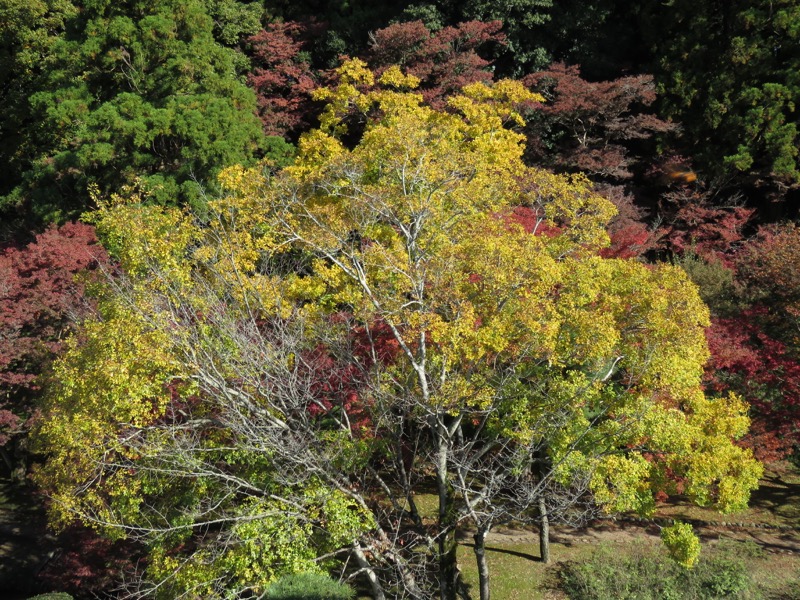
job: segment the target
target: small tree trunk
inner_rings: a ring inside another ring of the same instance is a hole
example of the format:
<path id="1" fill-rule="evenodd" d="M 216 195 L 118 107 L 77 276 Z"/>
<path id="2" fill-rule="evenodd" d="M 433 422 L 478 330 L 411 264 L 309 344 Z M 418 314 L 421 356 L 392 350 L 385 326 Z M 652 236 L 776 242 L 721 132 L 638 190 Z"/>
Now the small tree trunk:
<path id="1" fill-rule="evenodd" d="M 538 501 L 540 517 L 541 522 L 540 523 L 539 538 L 540 542 L 540 555 L 542 562 L 546 564 L 550 562 L 550 550 L 549 523 L 547 509 L 544 498 L 542 495 Z"/>
<path id="2" fill-rule="evenodd" d="M 4 447 L 0 447 L 0 455 L 5 463 L 8 469 L 10 476 L 13 476 L 14 470 L 14 465 L 10 455 Z"/>
<path id="3" fill-rule="evenodd" d="M 377 576 L 374 570 L 371 566 L 360 545 L 356 543 L 353 548 L 353 553 L 357 562 L 361 568 L 366 574 L 372 589 L 373 600 L 386 600 L 386 598 Z"/>
<path id="4" fill-rule="evenodd" d="M 438 446 L 437 469 L 437 484 L 439 500 L 438 526 L 439 566 L 440 600 L 456 600 L 458 573 L 457 565 L 455 533 L 452 511 L 452 493 L 447 477 L 448 442 L 446 433 L 441 425 L 437 425 L 437 442 Z"/>
<path id="5" fill-rule="evenodd" d="M 480 600 L 490 600 L 489 574 L 488 562 L 486 558 L 485 547 L 486 530 L 479 529 L 473 536 L 474 542 L 474 548 L 479 576 L 479 582 Z"/>

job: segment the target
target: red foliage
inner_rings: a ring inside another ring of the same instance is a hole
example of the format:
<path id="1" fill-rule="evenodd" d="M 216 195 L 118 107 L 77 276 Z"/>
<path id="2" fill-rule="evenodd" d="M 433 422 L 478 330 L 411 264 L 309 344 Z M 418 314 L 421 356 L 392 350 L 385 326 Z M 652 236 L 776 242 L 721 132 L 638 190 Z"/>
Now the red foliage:
<path id="1" fill-rule="evenodd" d="M 36 378 L 57 352 L 75 320 L 86 314 L 89 307 L 83 296 L 83 284 L 75 279 L 75 273 L 109 263 L 104 249 L 98 245 L 92 226 L 72 222 L 59 228 L 53 227 L 36 237 L 35 241 L 25 247 L 10 247 L 0 252 L 0 383 L 6 390 L 0 402 L 0 446 L 5 445 L 14 433 L 22 432 L 31 411 L 31 402 L 37 391 Z"/>
<path id="2" fill-rule="evenodd" d="M 37 576 L 38 586 L 44 589 L 56 589 L 71 593 L 79 597 L 105 597 L 117 583 L 123 571 L 132 571 L 141 553 L 134 544 L 128 541 L 112 542 L 90 529 L 75 524 L 58 536 L 59 551 Z"/>
<path id="3" fill-rule="evenodd" d="M 373 34 L 371 47 L 366 59 L 369 65 L 379 74 L 392 65 L 397 65 L 421 80 L 420 91 L 428 104 L 438 109 L 444 108 L 448 96 L 459 91 L 465 85 L 479 81 L 492 82 L 491 62 L 479 56 L 478 50 L 491 43 L 503 43 L 505 38 L 501 32 L 502 24 L 499 20 L 490 22 L 471 21 L 445 28 L 432 34 L 421 21 L 394 24 Z"/>
<path id="4" fill-rule="evenodd" d="M 664 223 L 661 230 L 663 248 L 677 254 L 690 250 L 703 258 L 719 260 L 727 266 L 731 266 L 733 253 L 743 239 L 743 229 L 753 216 L 755 210 L 742 206 L 714 206 L 707 195 L 700 190 L 684 187 L 666 193 L 662 198 L 659 211 Z"/>
<path id="5" fill-rule="evenodd" d="M 650 230 L 643 221 L 645 215 L 644 210 L 634 204 L 633 198 L 620 186 L 599 186 L 597 191 L 614 204 L 618 212 L 609 225 L 609 234 L 612 242 L 609 247 L 601 250 L 601 256 L 608 258 L 632 258 L 641 256 L 656 246 L 660 232 Z"/>
<path id="6" fill-rule="evenodd" d="M 800 228 L 793 224 L 783 224 L 762 227 L 755 238 L 749 241 L 738 256 L 737 261 L 741 279 L 746 282 L 754 294 L 768 298 L 770 306 L 784 313 L 791 320 L 800 319 Z"/>
<path id="7" fill-rule="evenodd" d="M 535 235 L 543 235 L 547 237 L 556 237 L 562 232 L 561 228 L 547 221 L 542 211 L 531 207 L 523 206 L 519 206 L 512 209 L 510 213 L 504 217 L 507 221 L 521 226 L 527 233 L 531 233 Z"/>
<path id="8" fill-rule="evenodd" d="M 768 461 L 778 460 L 791 452 L 792 448 L 800 443 L 800 363 L 791 353 L 786 345 L 765 333 L 759 322 L 769 313 L 765 307 L 754 307 L 732 318 L 716 318 L 706 333 L 712 357 L 707 366 L 706 375 L 706 386 L 709 391 L 721 393 L 730 389 L 742 395 L 751 405 L 753 426 L 744 443 L 753 448 L 759 460 Z"/>
<path id="9" fill-rule="evenodd" d="M 310 95 L 318 87 L 319 82 L 303 52 L 314 37 L 319 35 L 324 27 L 314 22 L 303 23 L 291 22 L 272 23 L 264 30 L 249 39 L 250 49 L 254 69 L 248 76 L 248 81 L 257 93 L 259 112 L 265 131 L 268 135 L 290 137 L 309 128 L 314 122 L 315 104 Z"/>
<path id="10" fill-rule="evenodd" d="M 675 126 L 645 111 L 656 99 L 655 85 L 650 75 L 623 77 L 612 81 L 590 82 L 581 78 L 578 67 L 555 63 L 548 70 L 527 75 L 524 80 L 527 86 L 545 96 L 548 102 L 541 106 L 529 124 L 529 153 L 534 162 L 569 170 L 577 170 L 616 180 L 626 180 L 632 177 L 630 166 L 634 161 L 625 142 L 650 138 L 654 133 L 671 131 Z"/>
<path id="11" fill-rule="evenodd" d="M 362 392 L 363 373 L 375 366 L 391 364 L 402 351 L 389 326 L 384 322 L 378 322 L 368 328 L 362 325 L 351 326 L 350 346 L 347 352 L 342 354 L 347 360 L 338 359 L 330 349 L 321 345 L 310 352 L 304 354 L 302 360 L 312 383 L 310 390 L 314 399 L 307 409 L 313 416 L 320 416 L 332 410 L 341 409 L 346 412 L 353 432 L 363 435 L 368 429 L 371 422 Z M 339 319 L 347 320 L 347 315 L 339 315 Z"/>

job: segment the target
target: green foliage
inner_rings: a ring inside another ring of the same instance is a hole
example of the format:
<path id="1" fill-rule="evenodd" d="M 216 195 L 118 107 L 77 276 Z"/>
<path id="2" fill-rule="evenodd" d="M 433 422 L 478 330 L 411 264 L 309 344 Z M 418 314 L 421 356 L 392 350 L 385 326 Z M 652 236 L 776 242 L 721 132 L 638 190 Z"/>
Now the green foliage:
<path id="1" fill-rule="evenodd" d="M 695 566 L 700 556 L 700 544 L 699 540 L 693 531 L 691 525 L 684 523 L 675 523 L 673 526 L 662 528 L 661 537 L 672 559 L 679 564 L 688 568 Z"/>
<path id="2" fill-rule="evenodd" d="M 66 593 L 60 592 L 49 593 L 41 594 L 28 598 L 28 600 L 73 600 L 72 596 Z"/>
<path id="3" fill-rule="evenodd" d="M 161 203 L 200 203 L 204 186 L 212 185 L 215 172 L 225 165 L 251 162 L 263 141 L 255 113 L 255 96 L 238 77 L 237 68 L 245 68 L 235 51 L 222 45 L 214 38 L 215 23 L 201 0 L 159 2 L 93 3 L 61 20 L 63 31 L 42 50 L 47 68 L 35 73 L 26 88 L 27 96 L 14 123 L 22 139 L 13 162 L 16 185 L 1 202 L 6 205 L 28 202 L 41 220 L 59 220 L 89 205 L 87 188 L 94 183 L 105 191 L 114 191 L 138 178 L 151 197 Z M 248 30 L 224 33 L 227 39 L 246 34 Z M 215 25 L 227 27 L 231 21 L 217 20 Z M 223 4 L 215 3 L 214 10 L 225 11 Z"/>
<path id="4" fill-rule="evenodd" d="M 711 258 L 707 259 L 689 251 L 677 258 L 676 263 L 682 267 L 697 286 L 701 297 L 715 316 L 730 316 L 742 308 L 742 302 L 739 298 L 742 292 L 741 287 L 735 282 L 733 269 L 727 267 L 718 259 Z"/>
<path id="5" fill-rule="evenodd" d="M 31 135 L 29 129 L 35 125 L 31 121 L 30 96 L 38 90 L 38 82 L 53 65 L 53 48 L 63 34 L 68 23 L 74 18 L 79 11 L 70 0 L 1 0 L 0 5 L 0 76 L 0 103 L 3 107 L 0 117 L 0 166 L 4 174 L 0 186 L 0 219 L 7 227 L 24 227 L 24 219 L 10 210 L 18 199 L 19 193 L 11 193 L 21 180 L 21 173 L 29 167 L 29 157 L 37 151 L 38 140 Z"/>
<path id="6" fill-rule="evenodd" d="M 503 74 L 517 76 L 547 67 L 552 58 L 550 51 L 542 42 L 542 38 L 546 36 L 554 4 L 553 0 L 468 0 L 456 3 L 445 0 L 432 0 L 432 1 L 413 4 L 406 8 L 403 15 L 404 20 L 422 20 L 428 28 L 434 31 L 445 26 L 467 21 L 502 21 L 506 41 L 502 47 L 496 47 L 497 64 Z"/>
<path id="7" fill-rule="evenodd" d="M 459 19 L 464 20 L 480 20 L 484 21 L 501 20 L 504 24 L 507 37 L 507 50 L 513 57 L 514 70 L 516 75 L 543 68 L 550 62 L 551 57 L 546 49 L 540 45 L 537 38 L 549 23 L 554 2 L 550 0 L 506 0 L 502 1 L 482 0 L 468 0 L 459 4 Z"/>
<path id="8" fill-rule="evenodd" d="M 299 573 L 280 578 L 266 589 L 267 597 L 271 600 L 351 600 L 356 596 L 353 589 L 324 575 L 315 573 Z"/>
<path id="9" fill-rule="evenodd" d="M 261 27 L 261 20 L 264 15 L 264 9 L 261 1 L 254 0 L 203 0 L 209 15 L 214 20 L 214 36 L 217 41 L 226 46 L 233 47 L 241 43 L 244 39 L 257 33 Z"/>
<path id="10" fill-rule="evenodd" d="M 561 571 L 562 588 L 571 600 L 713 600 L 721 598 L 733 598 L 746 599 L 759 597 L 757 587 L 750 574 L 748 559 L 752 559 L 751 552 L 744 544 L 735 543 L 715 549 L 712 556 L 700 559 L 694 568 L 686 569 L 668 558 L 663 553 L 652 548 L 640 548 L 632 555 L 621 554 L 607 546 L 601 547 L 589 560 L 579 563 L 567 563 Z"/>
<path id="11" fill-rule="evenodd" d="M 800 65 L 800 7 L 795 0 L 726 2 L 678 0 L 669 3 L 649 3 L 644 9 L 645 29 L 654 54 L 656 75 L 664 94 L 666 114 L 682 122 L 685 139 L 696 162 L 712 175 L 755 173 L 785 182 L 800 181 L 797 101 L 800 96 L 800 81 L 797 76 Z"/>
<path id="12" fill-rule="evenodd" d="M 272 14 L 285 20 L 304 21 L 311 19 L 324 23 L 327 29 L 316 36 L 311 52 L 315 65 L 328 69 L 333 68 L 340 64 L 342 55 L 355 56 L 362 55 L 368 46 L 370 33 L 385 26 L 400 16 L 408 1 L 392 2 L 376 2 L 369 0 L 328 0 L 324 2 L 318 2 L 314 0 L 294 1 L 280 0 L 276 2 L 270 2 L 268 8 Z"/>

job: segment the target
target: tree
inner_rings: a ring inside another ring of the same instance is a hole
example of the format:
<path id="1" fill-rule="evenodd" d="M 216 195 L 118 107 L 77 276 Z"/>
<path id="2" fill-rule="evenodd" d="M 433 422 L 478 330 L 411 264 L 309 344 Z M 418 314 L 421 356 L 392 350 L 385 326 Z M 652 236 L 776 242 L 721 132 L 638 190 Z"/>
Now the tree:
<path id="1" fill-rule="evenodd" d="M 293 139 L 301 132 L 309 129 L 314 122 L 316 106 L 312 99 L 312 93 L 319 85 L 318 78 L 312 70 L 308 50 L 311 40 L 324 29 L 318 24 L 304 24 L 296 22 L 272 23 L 249 40 L 251 60 L 254 68 L 248 75 L 248 82 L 257 93 L 259 112 L 265 132 L 269 135 L 278 135 Z"/>
<path id="2" fill-rule="evenodd" d="M 87 188 L 94 184 L 109 192 L 139 179 L 159 201 L 200 202 L 204 186 L 212 184 L 216 171 L 227 165 L 251 161 L 264 141 L 256 119 L 254 95 L 237 76 L 237 53 L 214 40 L 214 24 L 202 1 L 183 2 L 93 2 L 63 18 L 63 33 L 47 45 L 46 65 L 26 87 L 27 96 L 17 126 L 23 140 L 13 162 L 16 185 L 1 202 L 9 211 L 15 206 L 25 206 L 43 221 L 62 220 L 91 205 Z"/>
<path id="3" fill-rule="evenodd" d="M 476 50 L 492 45 L 502 45 L 506 36 L 500 33 L 503 24 L 499 21 L 485 23 L 477 21 L 464 22 L 432 32 L 420 21 L 394 24 L 375 32 L 372 37 L 370 48 L 365 60 L 378 76 L 393 66 L 398 66 L 420 80 L 418 88 L 427 102 L 434 108 L 441 109 L 446 106 L 448 97 L 456 93 L 466 85 L 477 82 L 490 83 L 493 79 L 490 61 L 480 56 Z"/>
<path id="4" fill-rule="evenodd" d="M 0 212 L 3 216 L 3 228 L 0 232 L 0 240 L 13 237 L 14 230 L 24 226 L 25 216 L 12 214 L 10 202 L 5 198 L 20 182 L 22 172 L 26 167 L 26 159 L 35 149 L 31 147 L 35 141 L 23 133 L 31 124 L 29 97 L 37 90 L 36 81 L 51 65 L 53 45 L 63 33 L 67 22 L 77 14 L 77 8 L 68 0 L 21 1 L 4 0 L 0 5 L 0 20 L 3 24 L 0 40 L 3 55 L 0 59 L 0 100 L 4 108 L 0 117 L 0 137 L 3 141 L 0 150 L 0 164 L 5 172 L 0 188 Z"/>
<path id="5" fill-rule="evenodd" d="M 529 159 L 536 164 L 543 164 L 563 170 L 584 172 L 608 182 L 624 182 L 633 178 L 631 168 L 640 158 L 631 149 L 631 144 L 652 138 L 655 134 L 675 131 L 675 126 L 646 110 L 656 100 L 655 85 L 651 76 L 644 75 L 623 77 L 610 81 L 592 82 L 582 79 L 578 67 L 555 63 L 545 70 L 524 77 L 524 83 L 549 100 L 531 118 L 528 125 L 529 145 Z"/>
<path id="6" fill-rule="evenodd" d="M 800 7 L 794 0 L 760 1 L 753 2 L 691 2 L 649 3 L 643 7 L 643 29 L 655 61 L 654 72 L 663 96 L 664 114 L 681 122 L 689 153 L 704 171 L 717 178 L 750 177 L 754 180 L 763 179 L 782 186 L 796 185 L 798 178 L 798 130 L 795 106 L 800 91 L 797 78 L 800 56 L 798 41 L 800 16 Z"/>
<path id="7" fill-rule="evenodd" d="M 541 42 L 541 34 L 550 22 L 553 5 L 552 0 L 511 0 L 499 2 L 492 2 L 485 0 L 469 0 L 458 4 L 456 10 L 457 16 L 452 22 L 475 20 L 488 22 L 498 20 L 504 24 L 507 41 L 503 54 L 508 58 L 504 71 L 511 75 L 516 76 L 545 67 L 552 59 L 548 50 Z M 448 5 L 444 2 L 436 2 L 437 6 L 444 8 Z"/>
<path id="8" fill-rule="evenodd" d="M 104 293 L 99 320 L 87 324 L 57 368 L 37 440 L 48 458 L 37 479 L 53 493 L 56 523 L 80 518 L 113 535 L 139 537 L 152 549 L 144 590 L 170 597 L 260 592 L 280 575 L 329 568 L 352 555 L 376 597 L 454 598 L 457 588 L 455 527 L 473 522 L 482 600 L 490 596 L 484 540 L 493 526 L 513 518 L 542 522 L 563 516 L 588 493 L 603 510 L 653 510 L 655 492 L 671 490 L 671 475 L 683 476 L 690 498 L 728 511 L 743 506 L 761 471 L 749 452 L 731 442 L 746 431 L 745 405 L 735 397 L 711 400 L 700 390 L 707 312 L 681 268 L 599 257 L 613 209 L 581 176 L 565 177 L 523 166 L 518 106 L 540 100 L 515 81 L 468 85 L 443 113 L 423 105 L 421 95 L 403 91 L 368 91 L 376 81 L 361 62 L 344 63 L 338 86 L 317 94 L 329 103 L 318 129 L 301 138 L 297 160 L 277 175 L 236 167 L 221 174 L 228 195 L 213 203 L 204 228 L 184 212 L 117 200 L 104 204 L 92 221 L 129 276 Z M 362 112 L 363 132 L 350 150 L 340 141 L 354 106 Z M 426 520 L 416 506 L 420 490 L 435 485 L 438 514 Z M 380 77 L 383 86 L 409 89 L 415 79 L 391 68 Z"/>
<path id="9" fill-rule="evenodd" d="M 597 192 L 614 204 L 618 212 L 609 223 L 608 228 L 610 239 L 610 246 L 601 250 L 601 255 L 605 257 L 627 258 L 640 257 L 656 248 L 660 239 L 664 232 L 656 227 L 649 227 L 644 223 L 648 212 L 635 204 L 633 196 L 625 191 L 625 186 L 617 185 L 601 185 L 596 186 Z"/>
<path id="10" fill-rule="evenodd" d="M 276 20 L 302 22 L 313 18 L 325 26 L 310 48 L 314 65 L 322 69 L 332 69 L 340 65 L 342 55 L 355 56 L 361 55 L 369 46 L 369 33 L 386 26 L 400 16 L 408 1 L 385 3 L 377 3 L 366 0 L 310 0 L 298 2 L 278 1 L 270 3 L 269 9 Z"/>
<path id="11" fill-rule="evenodd" d="M 713 194 L 699 186 L 679 185 L 665 192 L 659 200 L 658 214 L 662 221 L 660 247 L 673 255 L 681 255 L 688 252 L 694 253 L 707 260 L 719 261 L 731 266 L 735 252 L 744 240 L 744 229 L 753 217 L 755 210 L 734 201 L 727 206 L 721 206 L 713 203 Z"/>
<path id="12" fill-rule="evenodd" d="M 38 235 L 34 241 L 24 247 L 8 247 L 0 251 L 0 378 L 4 391 L 0 404 L 0 451 L 9 470 L 24 474 L 26 461 L 20 446 L 28 431 L 41 384 L 40 376 L 56 355 L 77 321 L 88 313 L 90 306 L 83 293 L 85 282 L 75 276 L 80 272 L 108 266 L 108 257 L 96 240 L 93 227 L 72 222 L 59 228 L 53 227 Z M 19 450 L 20 456 L 12 458 Z"/>
<path id="13" fill-rule="evenodd" d="M 706 372 L 706 386 L 710 393 L 723 394 L 732 390 L 746 399 L 751 408 L 753 427 L 743 442 L 753 449 L 759 460 L 769 462 L 782 459 L 796 450 L 798 438 L 798 403 L 800 399 L 800 367 L 797 350 L 797 284 L 796 256 L 799 250 L 797 228 L 790 224 L 762 226 L 757 234 L 749 239 L 741 239 L 741 234 L 730 231 L 713 243 L 728 247 L 726 252 L 715 251 L 707 232 L 725 225 L 725 217 L 693 222 L 694 229 L 706 239 L 687 248 L 679 262 L 699 287 L 701 295 L 712 310 L 713 320 L 707 334 L 711 356 Z M 693 211 L 702 212 L 710 209 L 694 206 Z M 717 217 L 726 215 L 716 208 Z M 731 253 L 731 239 L 736 243 Z"/>
<path id="14" fill-rule="evenodd" d="M 761 461 L 770 462 L 784 458 L 796 450 L 800 436 L 800 363 L 789 347 L 768 333 L 769 312 L 766 307 L 756 306 L 729 317 L 716 319 L 707 332 L 712 358 L 706 370 L 709 392 L 726 393 L 732 390 L 744 397 L 751 406 L 753 427 L 745 442 Z"/>
<path id="15" fill-rule="evenodd" d="M 747 285 L 749 298 L 767 304 L 776 317 L 779 326 L 775 329 L 784 331 L 783 337 L 795 346 L 796 351 L 800 351 L 800 345 L 796 341 L 800 324 L 800 268 L 796 259 L 800 251 L 800 227 L 790 222 L 776 225 L 762 227 L 755 238 L 749 241 L 737 258 L 742 281 Z"/>

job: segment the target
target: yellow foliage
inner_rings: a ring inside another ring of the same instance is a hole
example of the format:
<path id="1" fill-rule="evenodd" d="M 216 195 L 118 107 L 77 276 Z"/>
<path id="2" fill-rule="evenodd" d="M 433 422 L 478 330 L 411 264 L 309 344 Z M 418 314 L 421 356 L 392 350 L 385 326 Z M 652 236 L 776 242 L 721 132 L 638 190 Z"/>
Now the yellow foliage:
<path id="1" fill-rule="evenodd" d="M 743 506 L 762 471 L 750 452 L 732 443 L 747 430 L 746 407 L 740 398 L 706 399 L 699 384 L 708 354 L 704 334 L 710 315 L 682 268 L 600 257 L 614 206 L 596 194 L 586 177 L 558 175 L 524 165 L 520 106 L 543 99 L 511 81 L 471 85 L 450 100 L 450 112 L 425 107 L 419 94 L 400 91 L 418 83 L 395 67 L 385 71 L 379 82 L 395 90 L 376 90 L 373 74 L 357 59 L 340 67 L 340 85 L 316 93 L 327 105 L 319 129 L 302 136 L 295 164 L 274 175 L 262 168 L 231 167 L 219 176 L 225 195 L 211 204 L 203 226 L 180 210 L 143 206 L 136 195 L 103 203 L 91 219 L 131 277 L 127 305 L 109 292 L 102 319 L 89 323 L 58 363 L 38 439 L 51 456 L 37 478 L 55 492 L 57 516 L 66 522 L 71 511 L 104 510 L 104 501 L 133 516 L 146 485 L 161 486 L 122 474 L 91 483 L 107 456 L 127 451 L 117 437 L 124 425 L 140 427 L 163 412 L 166 380 L 193 373 L 192 351 L 216 353 L 230 360 L 218 376 L 238 381 L 234 358 L 242 352 L 215 323 L 198 318 L 187 331 L 176 325 L 169 311 L 178 303 L 193 316 L 213 312 L 216 302 L 256 323 L 273 316 L 303 316 L 308 331 L 334 330 L 342 315 L 360 328 L 386 327 L 399 351 L 384 363 L 353 358 L 372 380 L 364 410 L 384 402 L 372 417 L 376 423 L 399 414 L 420 423 L 483 422 L 487 448 L 498 439 L 509 448 L 546 453 L 558 483 L 585 483 L 605 510 L 652 511 L 655 491 L 671 490 L 670 475 L 683 476 L 689 496 L 728 511 Z M 232 568 L 243 569 L 262 585 L 273 574 L 259 555 L 268 534 L 288 553 L 291 540 L 274 532 L 308 534 L 308 523 L 270 514 L 235 527 L 240 545 L 225 556 Z M 343 537 L 370 526 L 368 516 L 355 513 L 343 497 L 329 497 L 319 512 L 336 511 L 355 520 L 339 520 Z M 364 117 L 364 130 L 352 148 L 341 142 L 345 121 L 356 112 Z M 313 563 L 313 550 L 299 544 L 293 557 L 299 567 Z M 166 572 L 176 565 L 166 553 L 155 557 L 152 568 Z M 536 216 L 532 233 L 514 220 L 520 210 Z M 276 507 L 260 498 L 241 510 L 268 512 Z M 693 550 L 686 536 L 678 536 L 687 563 Z M 206 568 L 202 552 L 190 567 L 202 574 Z M 72 492 L 83 485 L 90 491 L 77 499 Z M 263 380 L 250 372 L 253 388 Z M 311 348 L 323 341 L 303 340 Z"/>
<path id="2" fill-rule="evenodd" d="M 384 72 L 379 79 L 380 84 L 400 89 L 408 89 L 406 90 L 416 89 L 420 83 L 420 79 L 410 74 L 404 74 L 398 66 L 393 65 Z"/>
<path id="3" fill-rule="evenodd" d="M 165 386 L 171 378 L 179 376 L 181 366 L 171 352 L 171 343 L 163 328 L 152 327 L 146 316 L 118 303 L 109 302 L 102 306 L 104 319 L 85 323 L 80 337 L 68 340 L 65 354 L 54 364 L 52 381 L 43 410 L 47 417 L 41 420 L 33 435 L 35 448 L 47 449 L 49 456 L 47 464 L 36 472 L 35 479 L 51 492 L 54 501 L 52 507 L 53 523 L 60 526 L 68 524 L 78 515 L 88 512 L 102 512 L 107 509 L 101 499 L 101 491 L 114 490 L 119 479 L 106 479 L 92 489 L 92 493 L 82 497 L 75 494 L 76 490 L 92 482 L 117 453 L 126 453 L 125 445 L 118 438 L 118 432 L 129 426 L 138 427 L 144 426 L 162 414 L 169 396 Z M 130 488 L 125 493 L 135 497 L 137 490 Z"/>

